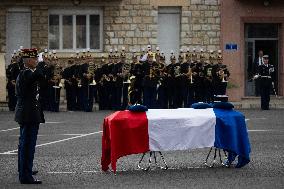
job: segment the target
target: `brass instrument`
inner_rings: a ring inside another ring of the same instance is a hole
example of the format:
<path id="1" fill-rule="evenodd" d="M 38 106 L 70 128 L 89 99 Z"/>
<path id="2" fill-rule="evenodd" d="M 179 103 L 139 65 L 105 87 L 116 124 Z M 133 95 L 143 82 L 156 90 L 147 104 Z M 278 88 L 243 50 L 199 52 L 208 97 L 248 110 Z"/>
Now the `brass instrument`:
<path id="1" fill-rule="evenodd" d="M 54 67 L 54 71 L 52 80 L 53 80 L 55 86 L 59 86 L 62 87 L 62 83 L 60 82 L 61 80 L 61 75 L 62 69 L 58 63 L 55 63 Z"/>
<path id="2" fill-rule="evenodd" d="M 87 73 L 88 80 L 90 80 L 94 77 L 95 71 L 95 66 L 94 62 L 89 62 Z M 96 85 L 96 83 L 94 79 L 93 79 L 92 83 L 88 84 L 91 85 Z"/>
<path id="3" fill-rule="evenodd" d="M 208 68 L 206 73 L 208 77 L 212 77 L 212 68 Z"/>
<path id="4" fill-rule="evenodd" d="M 175 66 L 174 71 L 174 73 L 175 77 L 179 77 L 181 72 L 180 67 L 181 66 Z"/>
<path id="5" fill-rule="evenodd" d="M 190 67 L 187 74 L 186 74 L 190 81 L 190 85 L 191 84 L 195 83 L 193 81 L 193 75 L 192 70 Z"/>
<path id="6" fill-rule="evenodd" d="M 220 78 L 221 80 L 222 78 L 222 82 L 229 82 L 225 80 L 225 74 L 224 69 L 220 69 L 218 72 L 218 74 Z"/>

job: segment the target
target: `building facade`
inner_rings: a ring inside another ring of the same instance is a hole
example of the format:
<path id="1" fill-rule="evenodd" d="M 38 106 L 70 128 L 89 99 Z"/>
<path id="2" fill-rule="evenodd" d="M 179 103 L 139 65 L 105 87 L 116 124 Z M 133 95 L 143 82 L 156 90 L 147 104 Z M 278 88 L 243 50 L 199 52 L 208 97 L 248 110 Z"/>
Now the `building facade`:
<path id="1" fill-rule="evenodd" d="M 1 0 L 0 7 L 0 101 L 6 101 L 5 86 L 5 68 L 9 63 L 12 52 L 20 46 L 51 50 L 56 49 L 59 57 L 67 57 L 79 50 L 90 48 L 93 56 L 100 57 L 102 53 L 106 53 L 112 48 L 120 49 L 124 46 L 129 56 L 132 49 L 140 50 L 150 44 L 154 49 L 157 45 L 169 57 L 171 49 L 178 53 L 180 48 L 187 49 L 222 50 L 225 64 L 229 67 L 231 75 L 228 93 L 231 101 L 241 101 L 244 97 L 253 95 L 254 86 L 250 79 L 250 67 L 257 51 L 263 49 L 265 53 L 270 55 L 277 71 L 277 92 L 282 96 L 284 91 L 283 87 L 283 55 L 281 51 L 282 47 L 284 15 L 284 3 L 280 0 L 253 0 L 248 2 L 244 0 L 124 0 L 64 0 L 60 1 L 52 0 Z"/>

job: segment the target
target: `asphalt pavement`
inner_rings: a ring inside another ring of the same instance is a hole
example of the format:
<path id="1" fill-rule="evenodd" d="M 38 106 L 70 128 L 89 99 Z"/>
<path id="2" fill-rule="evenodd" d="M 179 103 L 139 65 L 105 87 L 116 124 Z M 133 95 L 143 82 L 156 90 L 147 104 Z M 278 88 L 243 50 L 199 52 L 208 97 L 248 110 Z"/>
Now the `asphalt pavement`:
<path id="1" fill-rule="evenodd" d="M 104 117 L 112 113 L 111 111 L 97 111 L 89 113 L 81 112 L 63 112 L 57 113 L 45 112 L 46 122 L 40 126 L 34 163 L 34 169 L 40 171 L 36 177 L 43 181 L 43 185 L 37 186 L 19 185 L 17 169 L 17 149 L 19 133 L 19 126 L 13 120 L 14 116 L 13 112 L 0 112 L 0 188 L 91 188 L 274 188 L 284 188 L 284 110 L 272 110 L 268 111 L 254 110 L 241 110 L 244 114 L 246 118 L 252 152 L 251 153 L 251 162 L 244 167 L 239 169 L 233 168 L 226 168 L 219 165 L 214 168 L 205 167 L 203 163 L 208 152 L 208 148 L 189 151 L 166 152 L 164 155 L 169 167 L 169 170 L 162 170 L 158 168 L 154 168 L 147 172 L 138 170 L 137 164 L 142 154 L 128 156 L 120 158 L 117 163 L 118 172 L 115 176 L 112 172 L 102 172 L 100 167 L 101 149 L 102 125 Z"/>

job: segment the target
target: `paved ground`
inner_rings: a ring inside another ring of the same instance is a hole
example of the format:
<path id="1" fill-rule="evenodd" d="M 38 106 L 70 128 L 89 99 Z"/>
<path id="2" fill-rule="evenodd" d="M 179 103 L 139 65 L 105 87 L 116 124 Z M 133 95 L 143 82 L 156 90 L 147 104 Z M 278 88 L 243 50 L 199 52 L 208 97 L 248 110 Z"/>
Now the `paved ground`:
<path id="1" fill-rule="evenodd" d="M 118 162 L 118 174 L 104 173 L 100 172 L 101 142 L 101 125 L 104 117 L 112 112 L 108 111 L 98 111 L 91 113 L 78 112 L 46 113 L 45 112 L 47 123 L 41 126 L 37 144 L 42 146 L 37 147 L 36 152 L 35 165 L 35 169 L 39 170 L 38 178 L 44 181 L 40 188 L 158 188 L 284 188 L 284 110 L 273 110 L 269 111 L 251 110 L 242 111 L 246 115 L 252 149 L 251 158 L 251 163 L 245 167 L 240 169 L 217 167 L 219 168 L 206 168 L 202 164 L 207 153 L 208 149 L 195 150 L 190 152 L 186 151 L 164 153 L 170 169 L 166 171 L 157 169 L 149 172 L 138 171 L 136 167 L 140 155 L 135 155 L 121 158 Z M 19 130 L 17 125 L 13 120 L 13 113 L 7 112 L 0 112 L 0 188 L 27 188 L 31 186 L 20 185 L 17 179 L 17 158 L 16 151 L 17 147 Z"/>

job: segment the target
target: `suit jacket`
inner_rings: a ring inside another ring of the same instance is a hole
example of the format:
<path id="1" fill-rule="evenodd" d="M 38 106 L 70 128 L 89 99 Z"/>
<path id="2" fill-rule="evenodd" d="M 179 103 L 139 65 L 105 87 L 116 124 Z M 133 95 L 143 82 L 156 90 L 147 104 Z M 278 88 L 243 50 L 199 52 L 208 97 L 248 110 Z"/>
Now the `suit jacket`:
<path id="1" fill-rule="evenodd" d="M 258 67 L 260 66 L 259 63 L 259 57 L 256 57 L 254 60 L 252 67 L 252 73 L 255 74 L 258 72 Z M 262 63 L 263 65 L 263 62 Z"/>
<path id="2" fill-rule="evenodd" d="M 43 112 L 40 105 L 39 98 L 39 84 L 42 79 L 44 79 L 44 77 L 41 69 L 36 69 L 33 73 L 33 71 L 29 69 L 24 69 L 26 70 L 22 70 L 17 78 L 16 85 L 16 89 L 17 103 L 15 111 L 15 121 L 19 123 L 44 123 L 45 121 Z"/>

